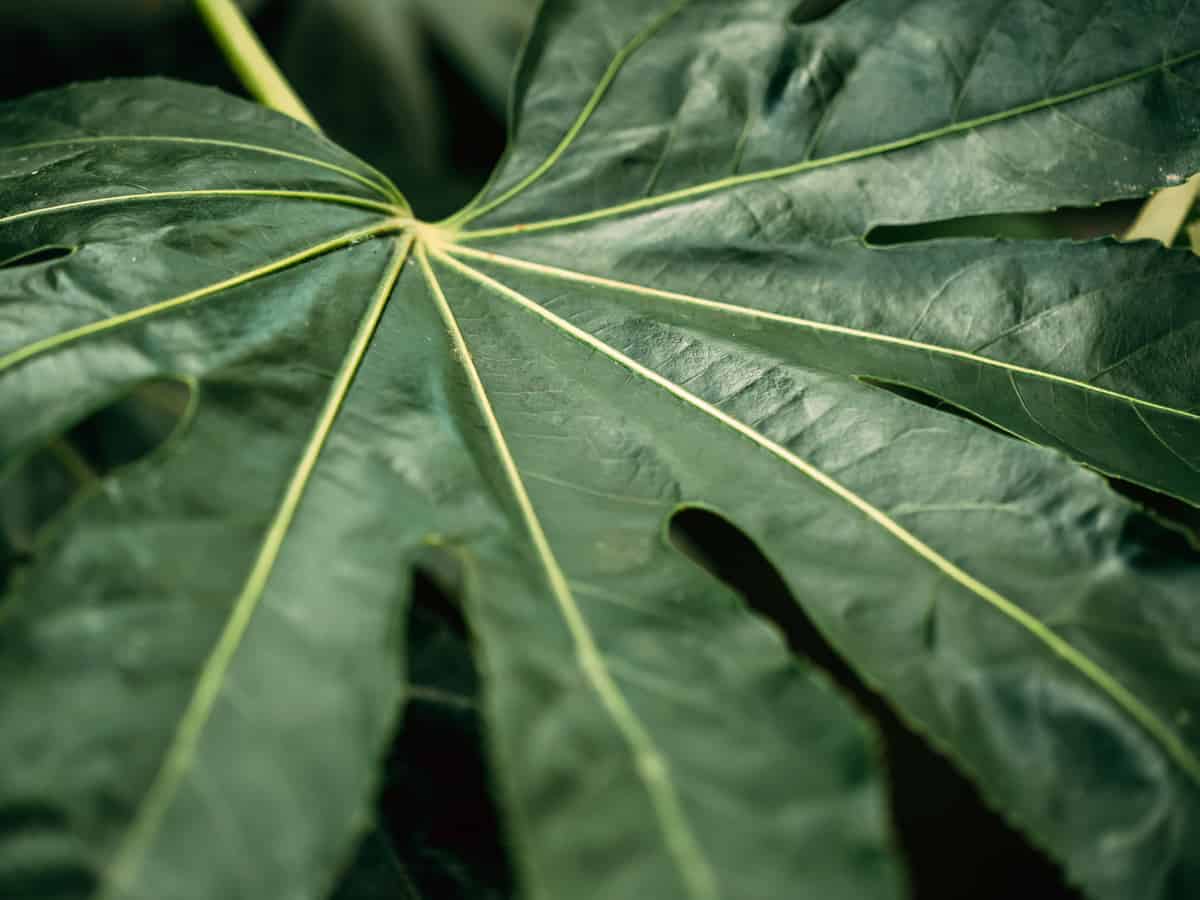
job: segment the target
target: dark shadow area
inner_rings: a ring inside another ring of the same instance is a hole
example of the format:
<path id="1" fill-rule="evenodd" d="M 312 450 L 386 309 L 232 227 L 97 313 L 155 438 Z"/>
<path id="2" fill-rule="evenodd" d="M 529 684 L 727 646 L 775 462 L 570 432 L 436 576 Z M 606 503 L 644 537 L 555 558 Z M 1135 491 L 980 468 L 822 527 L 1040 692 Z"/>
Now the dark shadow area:
<path id="1" fill-rule="evenodd" d="M 185 383 L 171 378 L 143 382 L 125 395 L 85 416 L 67 431 L 43 445 L 10 472 L 0 476 L 0 591 L 4 590 L 15 568 L 32 560 L 38 535 L 78 494 L 93 489 L 112 471 L 139 461 L 159 448 L 177 430 L 190 402 L 191 388 Z"/>
<path id="2" fill-rule="evenodd" d="M 39 860 L 37 866 L 30 865 L 24 873 L 18 871 L 6 872 L 0 860 L 0 896 L 14 900 L 80 900 L 94 895 L 97 884 L 97 878 L 81 865 L 49 862 Z"/>
<path id="3" fill-rule="evenodd" d="M 907 728 L 880 696 L 869 689 L 823 637 L 793 597 L 781 575 L 744 533 L 718 514 L 699 508 L 687 508 L 676 513 L 670 521 L 670 538 L 677 548 L 742 596 L 753 611 L 777 625 L 792 651 L 826 672 L 874 722 L 883 738 L 894 830 L 907 861 L 914 900 L 1011 900 L 1015 897 L 1035 897 L 1039 900 L 1084 900 L 1063 881 L 1061 871 L 984 803 L 976 789 L 946 758 L 932 749 L 921 737 Z"/>
<path id="4" fill-rule="evenodd" d="M 46 11 L 31 11 L 7 16 L 0 37 L 0 99 L 16 98 L 30 93 L 76 82 L 110 78 L 158 75 L 220 86 L 231 93 L 244 93 L 239 82 L 214 47 L 213 40 L 191 4 L 167 4 L 149 1 L 142 4 L 92 4 L 87 16 L 77 20 L 65 15 L 57 20 Z"/>
<path id="5" fill-rule="evenodd" d="M 1188 556 L 1200 551 L 1200 509 L 1182 500 L 1140 485 L 1110 476 L 1108 480 L 1113 489 L 1123 496 L 1139 505 L 1149 513 L 1151 517 L 1175 529 L 1181 529 L 1188 546 Z"/>
<path id="6" fill-rule="evenodd" d="M 462 179 L 453 196 L 421 198 L 421 203 L 411 197 L 415 212 L 430 221 L 450 214 L 466 204 L 487 179 L 503 154 L 507 141 L 506 122 L 493 111 L 464 75 L 461 68 L 441 44 L 430 41 L 429 62 L 441 91 L 448 130 L 446 152 L 453 170 Z"/>
<path id="7" fill-rule="evenodd" d="M 59 439 L 60 451 L 72 454 L 77 464 L 88 468 L 94 475 L 102 477 L 115 469 L 138 461 L 158 448 L 178 427 L 190 401 L 191 389 L 187 383 L 173 379 L 158 379 L 140 383 L 128 393 L 85 417 Z"/>
<path id="8" fill-rule="evenodd" d="M 1054 224 L 1049 215 L 1017 214 L 1007 214 L 973 216 L 915 224 L 891 225 L 878 225 L 871 229 L 865 237 L 866 244 L 873 247 L 883 247 L 950 238 L 1004 238 L 1012 240 L 1051 240 L 1063 237 Z"/>
<path id="9" fill-rule="evenodd" d="M 789 24 L 800 25 L 814 22 L 824 17 L 846 2 L 846 0 L 801 0 L 792 11 L 788 18 Z"/>
<path id="10" fill-rule="evenodd" d="M 36 265 L 57 260 L 71 255 L 75 251 L 75 247 L 56 245 L 50 245 L 19 253 L 0 262 L 0 270 L 12 269 Z"/>
<path id="11" fill-rule="evenodd" d="M 307 53 L 330 53 L 339 75 L 323 81 L 359 85 L 359 97 L 329 96 L 311 85 L 300 93 L 332 139 L 393 178 L 421 217 L 435 220 L 460 208 L 480 189 L 506 144 L 505 122 L 483 99 L 468 74 L 431 29 L 419 22 L 424 71 L 435 97 L 436 122 L 395 119 L 391 89 L 380 81 L 382 72 L 343 33 L 329 32 L 326 44 L 306 44 Z M 218 50 L 192 3 L 91 4 L 87 17 L 56 19 L 43 11 L 0 17 L 0 101 L 76 82 L 125 77 L 160 76 L 213 86 L 246 98 L 247 92 Z M 264 0 L 253 5 L 251 21 L 260 39 L 277 60 L 303 6 L 293 0 Z M 433 126 L 439 136 L 433 159 L 419 165 L 405 149 L 412 130 Z M 319 73 L 322 61 L 305 58 L 305 65 Z M 304 81 L 297 72 L 289 72 L 292 82 Z"/>
<path id="12" fill-rule="evenodd" d="M 381 73 L 370 65 L 372 57 L 349 43 L 350 35 L 330 33 L 331 46 L 322 49 L 334 64 L 351 69 L 349 78 L 342 72 L 332 84 L 360 85 L 354 97 L 322 87 L 320 81 L 310 83 L 311 73 L 321 69 L 309 59 L 288 77 L 309 89 L 300 91 L 330 138 L 393 178 L 419 218 L 431 221 L 447 216 L 465 205 L 479 191 L 507 144 L 505 122 L 488 104 L 463 66 L 414 7 L 411 12 L 420 36 L 417 45 L 437 115 L 428 121 L 398 119 L 387 85 L 374 83 Z M 254 25 L 267 46 L 285 64 L 297 61 L 285 53 L 290 31 L 295 28 L 298 7 L 288 0 L 269 0 L 254 17 Z M 412 140 L 414 129 L 423 132 L 434 146 Z"/>
<path id="13" fill-rule="evenodd" d="M 1084 240 L 1123 233 L 1132 223 L 1143 202 L 1139 200 L 1120 200 L 1089 207 L 1065 207 L 1047 212 L 988 214 L 909 224 L 882 224 L 871 228 L 863 239 L 868 246 L 879 248 L 943 239 L 968 239 L 995 238 L 1011 240 Z"/>
<path id="14" fill-rule="evenodd" d="M 861 382 L 930 409 L 957 417 L 1013 440 L 1020 440 L 1020 438 L 961 407 L 935 395 L 911 386 L 867 376 L 857 376 L 857 380 Z"/>
<path id="15" fill-rule="evenodd" d="M 76 900 L 94 895 L 97 878 L 80 860 L 67 816 L 60 810 L 49 805 L 14 802 L 0 810 L 0 897 L 16 900 Z"/>
<path id="16" fill-rule="evenodd" d="M 488 772 L 479 704 L 479 683 L 465 623 L 455 598 L 457 574 L 444 553 L 414 571 L 412 605 L 408 622 L 409 695 L 402 721 L 386 762 L 383 787 L 377 808 L 377 828 L 365 841 L 334 896 L 335 900 L 459 900 L 507 900 L 516 890 Z"/>
<path id="17" fill-rule="evenodd" d="M 1182 559 L 1188 559 L 1200 551 L 1200 509 L 1187 502 L 1155 490 L 1112 476 L 1105 477 L 1117 493 L 1137 504 L 1148 512 L 1151 518 L 1169 527 L 1165 530 L 1154 530 L 1156 535 L 1152 543 Z M 963 419 L 995 433 L 1014 440 L 1022 439 L 958 406 L 934 395 L 913 387 L 867 376 L 858 376 L 859 381 L 925 407 Z M 1182 539 L 1172 541 L 1172 536 Z"/>

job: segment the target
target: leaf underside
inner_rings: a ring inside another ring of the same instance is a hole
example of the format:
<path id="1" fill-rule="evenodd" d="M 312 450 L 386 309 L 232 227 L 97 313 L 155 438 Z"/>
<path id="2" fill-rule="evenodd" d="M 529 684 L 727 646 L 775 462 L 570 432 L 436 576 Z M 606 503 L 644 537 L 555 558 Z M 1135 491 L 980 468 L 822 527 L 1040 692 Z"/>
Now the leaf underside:
<path id="1" fill-rule="evenodd" d="M 903 894 L 871 735 L 854 710 L 729 590 L 668 544 L 665 524 L 678 509 L 703 506 L 737 524 L 772 561 L 812 620 L 852 665 L 1093 897 L 1185 898 L 1200 888 L 1200 565 L 1190 540 L 1112 492 L 1101 472 L 1200 506 L 1200 354 L 1193 297 L 1200 258 L 1147 243 L 946 239 L 875 248 L 863 239 L 874 228 L 1135 198 L 1200 169 L 1200 9 L 1180 0 L 1134 3 L 856 0 L 813 22 L 781 0 L 662 2 L 555 0 L 545 5 L 518 70 L 510 148 L 486 190 L 460 213 L 437 225 L 419 222 L 385 178 L 295 122 L 209 90 L 159 80 L 75 86 L 0 107 L 0 492 L 25 504 L 21 529 L 4 522 L 0 640 L 0 895 L 118 899 L 316 897 L 327 892 L 360 832 L 402 691 L 410 571 L 433 546 L 455 560 L 480 678 L 490 761 L 522 894 L 532 898 L 887 898 Z M 107 470 L 92 473 L 64 437 L 160 384 L 185 386 L 168 429 Z M 905 389 L 939 399 L 964 417 L 905 398 Z M 45 511 L 49 464 L 62 502 Z"/>

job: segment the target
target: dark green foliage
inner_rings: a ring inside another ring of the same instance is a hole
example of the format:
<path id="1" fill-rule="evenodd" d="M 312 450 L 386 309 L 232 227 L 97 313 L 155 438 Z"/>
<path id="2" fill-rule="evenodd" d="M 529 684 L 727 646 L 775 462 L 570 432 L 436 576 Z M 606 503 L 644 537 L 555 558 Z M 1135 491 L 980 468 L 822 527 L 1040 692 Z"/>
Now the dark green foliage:
<path id="1" fill-rule="evenodd" d="M 906 887 L 873 734 L 859 711 L 742 598 L 668 538 L 680 510 L 707 509 L 747 535 L 836 653 L 1091 897 L 1187 900 L 1200 889 L 1200 569 L 1190 535 L 1124 498 L 1103 477 L 1200 504 L 1200 357 L 1194 297 L 1200 258 L 1148 244 L 984 237 L 969 229 L 872 246 L 876 230 L 1135 198 L 1200 169 L 1200 9 L 1182 0 L 1137 3 L 855 0 L 821 17 L 783 0 L 669 2 L 556 0 L 544 6 L 518 71 L 510 149 L 480 197 L 444 223 L 419 222 L 385 177 L 299 124 L 210 90 L 164 81 L 114 81 L 41 94 L 0 108 L 0 261 L 0 358 L 0 480 L 62 486 L 27 471 L 83 422 L 157 384 L 189 386 L 163 431 L 91 478 L 8 553 L 0 620 L 0 896 L 157 900 L 321 897 L 334 888 L 383 790 L 387 831 L 369 836 L 339 897 L 412 896 L 741 900 L 899 898 Z M 467 850 L 460 822 L 428 801 L 429 734 L 463 749 L 473 799 L 493 793 L 505 838 Z M 409 616 L 420 579 L 449 584 L 462 610 Z M 380 768 L 403 700 L 408 701 L 392 761 Z M 487 745 L 488 778 L 470 748 Z"/>

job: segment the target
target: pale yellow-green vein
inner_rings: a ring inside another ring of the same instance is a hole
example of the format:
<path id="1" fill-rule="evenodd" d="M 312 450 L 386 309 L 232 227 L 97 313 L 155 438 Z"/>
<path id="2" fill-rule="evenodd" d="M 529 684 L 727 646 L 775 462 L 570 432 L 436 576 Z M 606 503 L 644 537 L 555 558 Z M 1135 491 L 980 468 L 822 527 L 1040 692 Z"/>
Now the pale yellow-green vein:
<path id="1" fill-rule="evenodd" d="M 327 203 L 361 208 L 386 213 L 394 216 L 403 214 L 404 210 L 392 204 L 341 194 L 290 190 L 252 189 L 205 189 L 166 191 L 155 191 L 94 198 L 57 204 L 25 210 L 0 217 L 0 226 L 35 217 L 83 209 L 118 205 L 129 203 L 191 199 L 256 198 L 273 198 Z"/>
<path id="2" fill-rule="evenodd" d="M 76 341 L 207 298 L 221 292 L 255 280 L 332 251 L 389 231 L 397 230 L 400 226 L 396 220 L 388 220 L 369 227 L 347 232 L 298 252 L 219 281 L 148 305 L 55 334 L 0 356 L 0 374 L 17 365 L 41 354 L 59 349 Z"/>
<path id="3" fill-rule="evenodd" d="M 573 640 L 580 669 L 633 755 L 635 767 L 645 787 L 666 844 L 692 900 L 718 900 L 717 880 L 687 821 L 666 760 L 616 684 L 551 547 L 477 369 L 463 333 L 429 261 L 425 245 L 417 249 L 417 257 L 479 408 L 553 595 Z M 434 247 L 434 254 L 457 268 L 462 266 Z"/>
<path id="4" fill-rule="evenodd" d="M 64 437 L 60 436 L 48 442 L 47 449 L 71 476 L 79 486 L 86 488 L 94 486 L 99 480 L 98 475 L 89 462 L 79 449 Z"/>
<path id="5" fill-rule="evenodd" d="M 194 692 L 179 723 L 159 769 L 106 872 L 95 900 L 117 900 L 134 884 L 143 861 L 182 784 L 190 772 L 202 736 L 224 684 L 229 670 L 261 599 L 318 460 L 351 387 L 410 250 L 413 238 L 397 238 L 396 247 L 377 291 L 360 322 L 353 341 L 334 380 L 316 424 L 258 552 L 253 565 L 219 639 L 201 671 Z"/>
<path id="6" fill-rule="evenodd" d="M 1049 651 L 1097 687 L 1159 743 L 1189 779 L 1200 786 L 1200 759 L 1180 736 L 1142 700 L 1087 655 L 1065 640 L 1033 615 L 940 554 L 877 507 L 812 464 L 728 414 L 508 286 L 440 251 L 438 256 L 467 277 L 495 293 L 510 300 L 634 374 L 654 384 L 761 447 L 850 505 L 941 573 L 1025 629 Z"/>
<path id="7" fill-rule="evenodd" d="M 633 54 L 693 0 L 676 0 L 669 8 L 639 33 L 615 55 L 583 108 L 558 145 L 536 168 L 512 187 L 487 203 L 478 206 L 476 200 L 440 224 L 448 227 L 457 227 L 475 219 L 506 203 L 535 183 L 560 159 L 588 122 L 626 62 Z"/>
<path id="8" fill-rule="evenodd" d="M 459 245 L 445 247 L 449 253 L 480 259 L 498 265 L 598 288 L 619 291 L 653 299 L 697 306 L 740 317 L 757 319 L 812 331 L 838 335 L 910 349 L 938 356 L 962 360 L 977 365 L 1044 380 L 1139 407 L 1200 422 L 1200 414 L 1147 400 L 1098 386 L 1091 383 L 960 350 L 900 337 L 756 309 L 672 291 L 657 289 L 615 279 L 597 276 Z"/>
<path id="9" fill-rule="evenodd" d="M 492 228 L 460 232 L 459 241 L 483 239 L 566 227 L 677 203 L 745 185 L 781 178 L 900 150 L 952 135 L 962 133 L 1083 98 L 1183 64 L 1200 57 L 1200 49 L 1090 86 L 1052 97 L 1048 97 L 995 113 L 980 116 L 877 145 L 755 172 L 729 176 L 689 187 L 573 215 Z"/>
<path id="10" fill-rule="evenodd" d="M 216 147 L 269 155 L 318 167 L 354 180 L 387 198 L 407 207 L 399 191 L 387 176 L 373 169 L 369 169 L 379 180 L 370 177 L 346 167 L 302 154 L 257 144 L 217 139 L 163 135 L 111 135 L 107 136 L 85 136 L 5 146 L 0 146 L 0 152 L 8 154 L 75 145 L 139 143 L 167 143 Z"/>

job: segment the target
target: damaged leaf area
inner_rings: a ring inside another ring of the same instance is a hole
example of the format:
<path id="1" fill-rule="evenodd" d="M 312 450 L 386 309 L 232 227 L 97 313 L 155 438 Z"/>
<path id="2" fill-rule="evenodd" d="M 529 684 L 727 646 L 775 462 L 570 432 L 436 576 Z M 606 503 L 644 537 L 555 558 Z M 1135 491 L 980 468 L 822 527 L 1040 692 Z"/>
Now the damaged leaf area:
<path id="1" fill-rule="evenodd" d="M 1192 533 L 1122 498 L 1105 476 L 1200 506 L 1200 258 L 1147 241 L 1015 239 L 944 230 L 925 240 L 872 243 L 872 231 L 1138 198 L 1200 170 L 1200 6 L 1181 1 L 855 0 L 817 17 L 792 0 L 547 2 L 516 74 L 509 150 L 480 197 L 443 223 L 420 222 L 386 178 L 293 120 L 207 89 L 151 79 L 75 86 L 0 106 L 0 897 L 141 900 L 326 896 L 366 827 L 384 753 L 406 696 L 405 626 L 414 572 L 432 550 L 453 560 L 479 684 L 479 714 L 518 895 L 540 900 L 890 898 L 906 894 L 873 734 L 857 709 L 734 592 L 669 539 L 681 510 L 705 509 L 740 530 L 766 558 L 834 649 L 1091 898 L 1188 898 L 1200 893 L 1200 566 Z"/>

